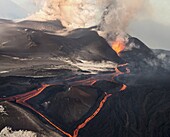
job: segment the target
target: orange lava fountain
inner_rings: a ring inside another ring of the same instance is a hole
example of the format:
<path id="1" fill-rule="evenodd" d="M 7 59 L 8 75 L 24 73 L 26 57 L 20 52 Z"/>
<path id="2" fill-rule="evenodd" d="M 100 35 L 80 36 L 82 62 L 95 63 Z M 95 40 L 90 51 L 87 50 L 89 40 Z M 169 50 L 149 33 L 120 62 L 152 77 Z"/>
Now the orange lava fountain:
<path id="1" fill-rule="evenodd" d="M 125 45 L 123 41 L 117 40 L 118 41 L 114 41 L 112 44 L 112 49 L 119 55 L 121 51 L 123 51 L 125 49 Z"/>

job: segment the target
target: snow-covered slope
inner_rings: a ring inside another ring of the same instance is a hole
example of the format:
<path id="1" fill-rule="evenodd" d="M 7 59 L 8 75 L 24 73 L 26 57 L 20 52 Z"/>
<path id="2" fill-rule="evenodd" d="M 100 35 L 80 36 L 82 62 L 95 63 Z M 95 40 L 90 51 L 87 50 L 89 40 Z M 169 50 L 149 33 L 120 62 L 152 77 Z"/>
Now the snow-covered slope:
<path id="1" fill-rule="evenodd" d="M 15 19 L 22 18 L 27 16 L 27 12 L 21 7 L 15 3 L 10 0 L 0 0 L 0 18 L 9 19 Z"/>

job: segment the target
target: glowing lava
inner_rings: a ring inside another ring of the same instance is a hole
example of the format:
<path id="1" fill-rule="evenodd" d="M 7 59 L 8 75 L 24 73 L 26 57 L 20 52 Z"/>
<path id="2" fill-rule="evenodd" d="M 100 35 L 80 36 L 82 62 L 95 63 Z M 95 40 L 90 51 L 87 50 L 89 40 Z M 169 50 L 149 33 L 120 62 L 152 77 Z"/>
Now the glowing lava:
<path id="1" fill-rule="evenodd" d="M 112 44 L 112 49 L 119 55 L 121 51 L 123 51 L 125 49 L 125 45 L 123 41 L 117 40 L 118 41 L 114 41 Z"/>
<path id="2" fill-rule="evenodd" d="M 120 90 L 120 91 L 124 91 L 127 87 L 124 83 L 122 87 Z"/>
<path id="3" fill-rule="evenodd" d="M 26 102 L 28 101 L 28 100 L 37 96 L 43 92 L 47 87 L 51 86 L 53 85 L 44 84 L 39 88 L 34 90 L 27 93 L 22 94 L 18 95 L 5 98 L 0 98 L 0 100 L 11 101 L 15 101 L 15 102 L 24 106 L 30 109 L 36 113 L 43 118 L 50 124 L 55 128 L 65 135 L 69 137 L 78 137 L 79 135 L 79 131 L 83 128 L 100 112 L 103 107 L 103 106 L 109 97 L 113 95 L 111 94 L 109 94 L 105 93 L 105 95 L 103 99 L 100 103 L 98 107 L 93 114 L 89 117 L 74 130 L 73 135 L 70 134 L 63 130 L 59 127 L 56 125 L 51 121 L 44 115 L 38 111 Z M 93 84 L 97 81 L 87 81 L 87 83 Z"/>
<path id="4" fill-rule="evenodd" d="M 115 69 L 116 73 L 115 77 L 119 76 L 120 75 L 126 74 L 130 74 L 131 71 L 130 70 L 127 65 L 129 64 L 127 62 L 126 64 L 122 64 L 116 67 Z M 126 67 L 126 72 L 121 72 L 118 67 Z M 124 91 L 127 87 L 127 85 L 123 84 L 122 89 L 121 87 L 120 91 Z"/>
<path id="5" fill-rule="evenodd" d="M 73 137 L 78 137 L 79 133 L 78 135 L 80 129 L 84 128 L 96 115 L 100 112 L 103 107 L 104 104 L 111 95 L 112 97 L 112 94 L 109 94 L 105 93 L 105 96 L 102 101 L 101 101 L 99 106 L 94 113 L 81 124 L 77 127 L 78 128 L 74 130 L 74 132 Z"/>

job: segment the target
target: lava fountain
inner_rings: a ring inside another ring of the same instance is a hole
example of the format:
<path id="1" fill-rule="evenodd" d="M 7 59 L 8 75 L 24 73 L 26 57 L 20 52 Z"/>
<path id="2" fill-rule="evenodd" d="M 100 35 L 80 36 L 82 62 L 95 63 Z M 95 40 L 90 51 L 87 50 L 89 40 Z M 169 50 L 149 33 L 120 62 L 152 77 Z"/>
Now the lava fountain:
<path id="1" fill-rule="evenodd" d="M 118 55 L 125 49 L 125 45 L 123 41 L 117 40 L 112 43 L 112 48 Z"/>

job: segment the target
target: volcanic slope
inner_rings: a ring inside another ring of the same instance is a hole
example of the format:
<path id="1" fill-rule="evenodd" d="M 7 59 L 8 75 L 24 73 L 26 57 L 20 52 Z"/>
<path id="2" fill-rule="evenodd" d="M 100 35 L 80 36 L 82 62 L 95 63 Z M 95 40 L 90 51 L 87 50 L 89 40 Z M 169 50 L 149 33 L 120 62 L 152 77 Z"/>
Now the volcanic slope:
<path id="1" fill-rule="evenodd" d="M 90 29 L 78 29 L 67 32 L 63 26 L 58 22 L 47 23 L 31 21 L 19 22 L 18 23 L 6 20 L 1 20 L 0 31 L 0 61 L 1 65 L 0 70 L 0 106 L 3 111 L 0 114 L 0 130 L 4 129 L 4 127 L 9 126 L 15 130 L 29 130 L 34 132 L 41 136 L 45 135 L 53 137 L 59 136 L 78 137 L 115 137 L 169 137 L 170 133 L 170 88 L 169 83 L 170 79 L 168 69 L 162 68 L 162 61 L 157 53 L 150 49 L 142 42 L 136 38 L 130 36 L 127 43 L 125 43 L 125 49 L 118 54 L 113 50 L 106 40 L 95 31 Z M 40 25 L 40 28 L 35 27 Z"/>
<path id="2" fill-rule="evenodd" d="M 7 23 L 3 23 L 6 21 L 2 21 L 1 28 L 0 49 L 1 63 L 3 64 L 1 70 L 1 74 L 10 71 L 18 73 L 22 72 L 22 68 L 24 72 L 30 69 L 35 69 L 35 71 L 39 69 L 47 68 L 51 68 L 51 66 L 68 65 L 69 69 L 70 67 L 67 61 L 72 62 L 81 62 L 82 60 L 94 62 L 112 62 L 115 64 L 120 64 L 124 62 L 111 48 L 104 38 L 100 37 L 95 31 L 87 30 L 86 29 L 81 31 L 81 36 L 80 34 L 78 38 L 76 33 L 80 31 L 79 30 L 71 32 L 68 36 L 63 36 L 46 33 L 46 32 L 50 27 L 46 27 L 46 24 L 42 24 L 46 30 L 36 30 L 28 28 L 23 27 L 23 23 L 12 23 L 14 22 Z M 36 22 L 28 22 L 34 27 L 40 22 L 34 23 Z M 61 27 L 60 23 L 56 30 Z M 75 65 L 71 67 L 75 68 Z"/>

